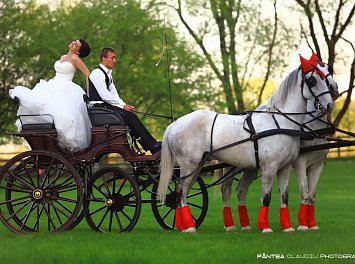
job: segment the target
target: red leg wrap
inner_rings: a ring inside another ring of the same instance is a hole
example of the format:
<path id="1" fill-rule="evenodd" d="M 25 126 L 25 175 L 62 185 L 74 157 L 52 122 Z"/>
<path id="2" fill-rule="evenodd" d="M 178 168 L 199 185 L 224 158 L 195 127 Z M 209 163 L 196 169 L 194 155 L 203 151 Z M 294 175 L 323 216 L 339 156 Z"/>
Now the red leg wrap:
<path id="1" fill-rule="evenodd" d="M 224 227 L 228 227 L 235 226 L 231 211 L 231 208 L 229 207 L 224 207 L 223 210 L 223 215 Z"/>
<path id="2" fill-rule="evenodd" d="M 195 225 L 194 220 L 190 211 L 190 210 L 189 206 L 185 206 L 181 208 L 182 212 L 183 223 L 184 223 L 185 228 L 195 227 Z"/>
<path id="3" fill-rule="evenodd" d="M 239 220 L 242 227 L 245 227 L 250 225 L 249 220 L 249 219 L 246 206 L 244 205 L 242 206 L 238 206 L 238 208 Z"/>
<path id="4" fill-rule="evenodd" d="M 183 221 L 182 208 L 176 208 L 175 213 L 175 224 L 176 230 L 180 230 L 179 231 L 186 229 L 184 224 Z"/>
<path id="5" fill-rule="evenodd" d="M 314 215 L 315 209 L 314 205 L 312 203 L 310 206 L 309 204 L 309 209 L 308 214 L 309 212 L 309 217 L 308 226 L 311 227 L 317 226 Z"/>
<path id="6" fill-rule="evenodd" d="M 290 221 L 289 210 L 288 208 L 280 208 L 280 222 L 283 229 L 291 228 L 292 226 Z"/>
<path id="7" fill-rule="evenodd" d="M 309 205 L 301 203 L 300 206 L 298 216 L 299 225 L 302 226 L 308 226 L 309 212 Z"/>
<path id="8" fill-rule="evenodd" d="M 258 226 L 260 230 L 270 228 L 270 226 L 268 222 L 268 207 L 262 206 L 260 208 L 258 220 Z"/>

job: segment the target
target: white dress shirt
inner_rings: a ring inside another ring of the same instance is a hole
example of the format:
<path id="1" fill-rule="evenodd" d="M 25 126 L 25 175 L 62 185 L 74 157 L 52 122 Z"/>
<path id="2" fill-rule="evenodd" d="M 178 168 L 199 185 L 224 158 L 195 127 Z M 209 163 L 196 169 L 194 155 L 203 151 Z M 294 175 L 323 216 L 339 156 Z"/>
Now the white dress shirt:
<path id="1" fill-rule="evenodd" d="M 103 72 L 99 69 L 97 68 L 90 73 L 89 78 L 94 85 L 98 93 L 104 102 L 117 107 L 123 108 L 126 104 L 120 97 L 114 84 L 113 81 L 111 83 L 108 88 L 107 90 L 107 88 L 105 80 L 105 76 Z M 112 70 L 106 67 L 102 64 L 100 63 L 99 65 L 107 74 L 110 80 L 112 80 Z M 91 102 L 91 104 L 100 103 L 102 103 L 102 101 L 93 101 L 95 102 Z"/>

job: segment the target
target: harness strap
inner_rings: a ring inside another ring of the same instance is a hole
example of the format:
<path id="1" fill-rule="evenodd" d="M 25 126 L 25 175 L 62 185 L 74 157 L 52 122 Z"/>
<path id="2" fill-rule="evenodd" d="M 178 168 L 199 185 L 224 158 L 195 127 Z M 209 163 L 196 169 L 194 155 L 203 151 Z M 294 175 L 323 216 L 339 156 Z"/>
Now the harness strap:
<path id="1" fill-rule="evenodd" d="M 274 113 L 271 114 L 271 115 L 278 129 L 280 129 L 280 126 L 278 122 L 275 117 Z"/>
<path id="2" fill-rule="evenodd" d="M 214 128 L 216 121 L 217 118 L 219 114 L 217 112 L 215 116 L 216 117 L 214 117 L 211 129 L 210 144 L 210 152 L 214 151 L 213 150 L 213 134 Z"/>
<path id="3" fill-rule="evenodd" d="M 314 135 L 310 135 L 310 132 L 300 131 L 302 130 L 284 129 L 272 129 L 260 132 L 251 137 L 235 142 L 225 145 L 205 154 L 201 160 L 198 166 L 194 171 L 187 175 L 182 176 L 172 181 L 176 182 L 189 177 L 197 171 L 201 170 L 205 161 L 211 157 L 215 152 L 230 148 L 234 146 L 242 144 L 250 141 L 251 140 L 257 140 L 262 138 L 280 134 L 298 137 L 302 138 L 306 138 Z M 301 149 L 301 152 L 305 152 L 318 150 L 325 149 L 336 148 L 346 146 L 355 146 L 355 140 L 343 140 L 335 138 L 331 138 L 327 137 L 326 140 L 334 140 L 337 142 L 319 145 L 309 146 Z M 355 136 L 353 133 L 349 133 L 353 136 Z M 247 128 L 244 129 L 248 131 Z M 348 131 L 343 131 L 346 132 Z"/>
<path id="4" fill-rule="evenodd" d="M 252 121 L 252 112 L 248 113 L 246 118 L 245 120 L 249 128 L 249 129 L 244 126 L 243 128 L 248 132 L 251 134 L 251 139 L 253 142 L 254 146 L 254 150 L 256 163 L 256 167 L 259 168 L 260 168 L 259 157 L 258 145 L 258 141 L 255 137 L 256 135 L 256 131 Z"/>

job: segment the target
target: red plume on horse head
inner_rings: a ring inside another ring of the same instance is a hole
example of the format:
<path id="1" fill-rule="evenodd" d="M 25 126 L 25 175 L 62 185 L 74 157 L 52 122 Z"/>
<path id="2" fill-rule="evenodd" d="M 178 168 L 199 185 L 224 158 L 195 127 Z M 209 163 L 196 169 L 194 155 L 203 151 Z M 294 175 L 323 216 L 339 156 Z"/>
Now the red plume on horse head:
<path id="1" fill-rule="evenodd" d="M 310 59 L 308 60 L 304 58 L 300 55 L 300 60 L 302 68 L 304 73 L 306 73 L 313 70 L 321 60 L 319 59 L 315 53 L 312 53 L 312 55 Z"/>

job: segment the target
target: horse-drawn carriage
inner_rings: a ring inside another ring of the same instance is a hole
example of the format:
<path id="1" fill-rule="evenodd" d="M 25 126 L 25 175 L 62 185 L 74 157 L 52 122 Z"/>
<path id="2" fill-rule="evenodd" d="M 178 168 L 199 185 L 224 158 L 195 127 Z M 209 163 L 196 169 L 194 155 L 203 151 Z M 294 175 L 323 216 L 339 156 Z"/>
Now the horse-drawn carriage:
<path id="1" fill-rule="evenodd" d="M 22 233 L 47 230 L 52 231 L 61 231 L 74 228 L 84 217 L 91 228 L 97 231 L 116 231 L 120 232 L 132 230 L 138 221 L 143 203 L 150 203 L 157 222 L 164 228 L 174 228 L 174 212 L 176 196 L 175 189 L 172 182 L 167 201 L 163 206 L 156 197 L 160 156 L 160 152 L 153 155 L 144 155 L 137 150 L 137 146 L 129 135 L 129 129 L 120 115 L 107 109 L 91 107 L 88 112 L 92 126 L 91 132 L 92 136 L 90 145 L 86 148 L 74 153 L 65 150 L 57 140 L 57 133 L 53 122 L 28 123 L 24 120 L 29 116 L 20 116 L 22 131 L 17 135 L 26 139 L 32 150 L 20 154 L 14 157 L 3 166 L 0 173 L 0 218 L 7 228 L 15 232 Z M 199 178 L 191 194 L 191 202 L 197 225 L 201 224 L 207 212 L 208 202 L 207 191 L 203 179 Z M 131 166 L 129 170 L 117 167 L 105 167 L 94 171 L 94 165 L 98 163 L 102 157 L 111 153 L 117 153 Z M 178 177 L 178 168 L 174 173 Z M 36 118 L 32 115 L 31 120 Z"/>
<path id="2" fill-rule="evenodd" d="M 143 155 L 137 149 L 134 138 L 130 140 L 129 131 L 121 116 L 106 109 L 91 107 L 88 112 L 92 125 L 92 137 L 90 146 L 72 154 L 59 146 L 53 122 L 35 123 L 23 123 L 20 135 L 28 142 L 32 150 L 18 155 L 7 162 L 0 171 L 0 219 L 10 230 L 20 233 L 43 230 L 60 231 L 73 228 L 85 217 L 91 228 L 97 231 L 131 231 L 139 219 L 142 203 L 150 203 L 156 220 L 162 228 L 194 231 L 204 220 L 208 207 L 207 187 L 214 185 L 229 182 L 237 171 L 230 169 L 217 181 L 207 186 L 199 175 L 205 172 L 233 166 L 246 169 L 246 174 L 252 175 L 241 185 L 239 195 L 244 200 L 249 185 L 260 168 L 262 175 L 262 205 L 260 209 L 258 223 L 260 229 L 266 232 L 272 232 L 267 219 L 267 210 L 270 203 L 272 182 L 277 173 L 281 200 L 280 217 L 283 230 L 294 230 L 290 224 L 287 206 L 288 200 L 288 179 L 292 164 L 300 153 L 300 138 L 321 139 L 323 143 L 304 147 L 301 151 L 312 151 L 337 147 L 355 145 L 355 140 L 344 141 L 324 134 L 331 134 L 336 130 L 343 132 L 322 119 L 332 109 L 334 96 L 337 92 L 337 86 L 327 65 L 312 55 L 311 60 L 301 62 L 303 66 L 291 72 L 270 99 L 268 105 L 240 116 L 219 115 L 208 111 L 197 111 L 182 117 L 168 127 L 164 135 L 162 160 L 159 153 L 154 155 Z M 98 163 L 101 157 L 111 153 L 118 153 L 130 166 L 129 170 L 117 167 L 107 167 L 94 171 L 94 165 Z M 305 192 L 309 197 L 310 189 L 315 188 L 319 173 L 312 187 L 307 185 L 307 175 L 300 171 L 299 178 L 305 178 Z M 225 163 L 205 166 L 203 162 L 210 158 L 214 158 Z M 224 189 L 224 204 L 229 205 L 230 191 L 226 191 L 230 186 Z M 317 131 L 311 128 L 311 123 L 321 127 L 330 126 Z M 308 203 L 312 198 L 302 196 L 302 202 Z M 303 213 L 307 216 L 309 208 L 302 206 Z M 307 123 L 303 123 L 306 115 L 309 115 Z M 346 133 L 354 138 L 354 133 Z M 310 102 L 310 111 L 306 102 Z M 245 209 L 243 218 L 247 218 Z M 161 161 L 161 176 L 159 167 Z"/>

